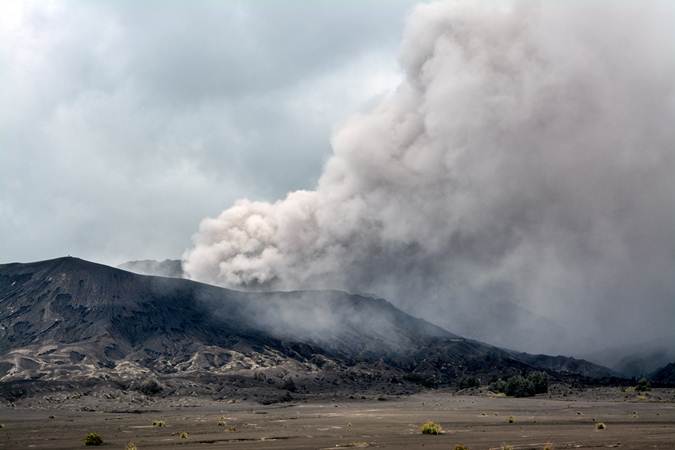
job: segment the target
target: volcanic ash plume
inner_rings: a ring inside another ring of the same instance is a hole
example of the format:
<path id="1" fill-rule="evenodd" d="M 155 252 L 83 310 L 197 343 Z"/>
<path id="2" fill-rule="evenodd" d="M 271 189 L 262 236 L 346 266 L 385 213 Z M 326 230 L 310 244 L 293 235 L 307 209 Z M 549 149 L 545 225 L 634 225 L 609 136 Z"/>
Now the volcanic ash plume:
<path id="1" fill-rule="evenodd" d="M 514 328 L 516 317 L 496 319 L 488 313 L 509 304 L 543 317 L 555 318 L 575 338 L 567 343 L 574 346 L 597 334 L 596 345 L 630 339 L 662 337 L 669 332 L 675 312 L 675 13 L 669 2 L 533 2 L 515 3 L 466 1 L 420 5 L 409 18 L 400 58 L 406 76 L 399 88 L 369 113 L 351 117 L 331 139 L 334 151 L 315 190 L 293 192 L 275 203 L 241 200 L 217 217 L 204 219 L 184 260 L 185 271 L 194 279 L 240 288 L 339 288 L 382 295 L 405 309 L 458 332 L 470 332 L 474 324 L 492 330 Z M 543 346 L 553 343 L 552 335 L 526 337 Z M 469 317 L 483 318 L 467 327 Z"/>

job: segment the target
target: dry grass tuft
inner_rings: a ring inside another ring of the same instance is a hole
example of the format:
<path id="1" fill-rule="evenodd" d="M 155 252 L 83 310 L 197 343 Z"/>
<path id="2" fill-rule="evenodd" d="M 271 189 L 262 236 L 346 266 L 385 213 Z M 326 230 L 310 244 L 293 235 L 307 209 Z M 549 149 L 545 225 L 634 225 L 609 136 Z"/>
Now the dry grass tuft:
<path id="1" fill-rule="evenodd" d="M 86 446 L 99 446 L 103 444 L 103 440 L 99 434 L 93 432 L 88 434 L 87 435 L 84 440 L 85 447 Z"/>
<path id="2" fill-rule="evenodd" d="M 442 427 L 438 424 L 432 421 L 428 421 L 421 426 L 421 430 L 422 434 L 437 435 L 441 434 L 442 432 Z"/>

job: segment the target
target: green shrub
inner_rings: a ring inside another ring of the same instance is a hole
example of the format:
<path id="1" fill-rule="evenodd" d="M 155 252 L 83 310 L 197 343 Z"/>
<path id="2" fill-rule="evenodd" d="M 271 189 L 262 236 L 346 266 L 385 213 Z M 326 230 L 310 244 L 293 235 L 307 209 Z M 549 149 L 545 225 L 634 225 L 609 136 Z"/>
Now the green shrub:
<path id="1" fill-rule="evenodd" d="M 155 422 L 154 420 L 152 424 L 154 428 L 155 427 L 161 428 L 166 426 L 166 425 L 165 421 L 161 420 L 156 420 Z"/>
<path id="2" fill-rule="evenodd" d="M 509 416 L 508 421 L 509 424 L 511 424 L 515 423 L 515 417 L 513 416 Z"/>
<path id="3" fill-rule="evenodd" d="M 501 378 L 491 383 L 488 387 L 489 390 L 498 393 L 504 393 L 506 388 L 506 382 L 502 379 Z"/>
<path id="4" fill-rule="evenodd" d="M 469 450 L 469 447 L 466 446 L 462 444 L 457 444 L 459 445 L 455 445 L 454 450 Z"/>
<path id="5" fill-rule="evenodd" d="M 533 396 L 540 393 L 544 393 L 548 392 L 549 380 L 549 376 L 544 372 L 532 372 L 525 376 L 518 375 L 508 378 L 507 380 L 499 379 L 489 385 L 489 389 L 494 392 L 503 393 L 509 396 L 520 397 L 526 397 Z"/>
<path id="6" fill-rule="evenodd" d="M 475 388 L 480 387 L 480 381 L 477 377 L 471 376 L 463 376 L 458 380 L 457 385 L 458 389 L 460 389 Z"/>
<path id="7" fill-rule="evenodd" d="M 421 426 L 421 432 L 424 434 L 434 435 L 438 435 L 442 433 L 442 427 L 438 424 L 434 422 L 430 421 L 428 421 Z"/>
<path id="8" fill-rule="evenodd" d="M 606 425 L 604 423 L 600 422 L 596 423 L 596 430 L 604 430 L 606 429 Z"/>
<path id="9" fill-rule="evenodd" d="M 539 371 L 537 372 L 532 372 L 528 374 L 527 378 L 533 385 L 535 394 L 546 393 L 548 392 L 549 382 L 549 376 L 544 372 Z"/>
<path id="10" fill-rule="evenodd" d="M 187 432 L 182 432 L 179 434 L 179 438 L 182 439 L 188 439 L 189 437 L 189 433 Z"/>
<path id="11" fill-rule="evenodd" d="M 93 432 L 88 434 L 85 438 L 84 443 L 87 446 L 99 446 L 103 444 L 103 440 L 99 434 Z"/>
<path id="12" fill-rule="evenodd" d="M 528 379 L 522 376 L 518 375 L 510 378 L 506 383 L 504 393 L 509 396 L 520 397 L 526 397 L 535 395 L 535 391 L 534 384 Z"/>
<path id="13" fill-rule="evenodd" d="M 132 442 L 128 442 L 126 448 L 126 450 L 138 450 L 136 444 Z"/>
<path id="14" fill-rule="evenodd" d="M 641 378 L 638 382 L 637 387 L 636 385 L 635 390 L 638 392 L 643 392 L 650 391 L 651 389 L 651 385 L 649 381 L 645 378 Z"/>

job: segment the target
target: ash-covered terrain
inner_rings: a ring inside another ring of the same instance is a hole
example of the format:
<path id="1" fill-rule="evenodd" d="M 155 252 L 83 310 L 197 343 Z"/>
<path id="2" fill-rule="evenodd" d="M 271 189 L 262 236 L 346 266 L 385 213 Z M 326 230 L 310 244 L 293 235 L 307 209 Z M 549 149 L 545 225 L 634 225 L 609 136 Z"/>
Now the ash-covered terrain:
<path id="1" fill-rule="evenodd" d="M 572 358 L 518 353 L 464 338 L 399 310 L 385 300 L 335 291 L 245 292 L 230 290 L 182 279 L 140 275 L 71 257 L 67 257 L 33 263 L 0 265 L 0 394 L 8 398 L 28 395 L 39 391 L 76 389 L 80 386 L 104 385 L 121 390 L 135 389 L 153 394 L 204 394 L 214 398 L 247 397 L 273 401 L 300 395 L 371 392 L 408 393 L 422 388 L 453 385 L 459 378 L 474 374 L 486 383 L 496 378 L 544 369 L 554 379 L 591 384 L 615 375 L 607 368 Z"/>

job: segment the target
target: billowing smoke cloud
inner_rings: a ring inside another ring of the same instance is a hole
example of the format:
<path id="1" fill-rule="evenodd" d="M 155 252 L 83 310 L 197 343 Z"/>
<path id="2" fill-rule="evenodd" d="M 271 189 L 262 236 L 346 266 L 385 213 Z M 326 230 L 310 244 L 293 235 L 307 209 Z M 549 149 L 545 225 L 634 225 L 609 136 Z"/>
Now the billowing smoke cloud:
<path id="1" fill-rule="evenodd" d="M 535 351 L 581 351 L 634 340 L 673 339 L 672 320 L 675 315 L 675 31 L 675 15 L 669 2 L 528 2 L 518 3 L 465 1 L 420 5 L 410 17 L 400 56 L 406 78 L 399 88 L 370 112 L 353 117 L 336 132 L 332 141 L 334 151 L 315 190 L 291 192 L 285 199 L 270 203 L 242 200 L 216 217 L 203 220 L 183 266 L 192 278 L 232 287 L 260 289 L 338 288 L 381 295 L 407 310 L 457 332 Z"/>

